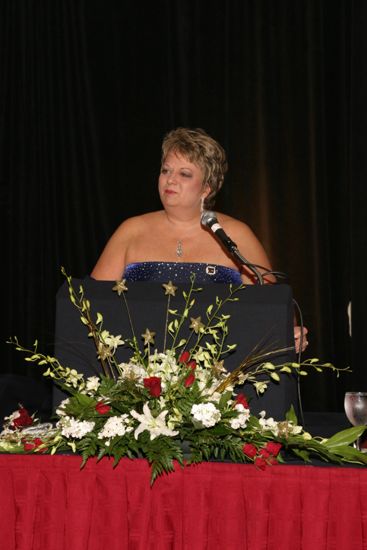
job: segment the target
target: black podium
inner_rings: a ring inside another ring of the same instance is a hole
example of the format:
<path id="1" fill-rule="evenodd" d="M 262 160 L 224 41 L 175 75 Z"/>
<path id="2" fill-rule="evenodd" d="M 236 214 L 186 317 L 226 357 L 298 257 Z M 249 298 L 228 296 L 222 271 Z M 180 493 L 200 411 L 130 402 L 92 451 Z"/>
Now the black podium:
<path id="1" fill-rule="evenodd" d="M 228 322 L 229 332 L 226 343 L 237 344 L 236 350 L 226 357 L 224 364 L 230 372 L 239 365 L 243 359 L 259 347 L 274 350 L 294 346 L 293 325 L 293 306 L 291 286 L 283 284 L 258 286 L 250 285 L 236 293 L 238 301 L 226 303 L 220 312 L 231 316 Z M 96 350 L 92 339 L 88 337 L 88 329 L 81 323 L 79 312 L 70 301 L 66 281 L 57 292 L 56 303 L 55 354 L 63 366 L 74 368 L 88 376 L 98 374 L 101 368 L 97 359 Z M 137 338 L 148 328 L 156 333 L 154 347 L 162 352 L 165 328 L 167 300 L 161 283 L 153 282 L 129 282 L 126 298 Z M 84 289 L 85 297 L 89 299 L 93 314 L 100 312 L 104 319 L 103 328 L 115 335 L 121 334 L 122 338 L 131 338 L 131 330 L 123 298 L 113 291 L 114 282 L 96 281 L 88 277 L 73 280 L 73 286 L 76 292 L 81 284 Z M 250 385 L 246 383 L 240 390 L 251 399 L 250 406 L 253 414 L 265 409 L 267 416 L 272 416 L 276 419 L 283 419 L 285 414 L 292 404 L 297 411 L 297 382 L 294 375 L 281 374 L 281 383 L 270 382 L 268 390 L 259 398 Z M 188 317 L 200 317 L 204 319 L 208 305 L 216 303 L 216 298 L 225 299 L 229 293 L 229 285 L 215 284 L 199 285 L 203 290 L 194 294 L 195 303 Z M 171 309 L 182 310 L 184 302 L 182 292 L 189 290 L 191 284 L 179 284 L 175 297 L 171 297 Z M 292 350 L 269 358 L 273 363 L 278 364 L 295 360 L 295 352 Z M 119 347 L 116 356 L 119 362 L 127 362 L 133 353 L 130 348 Z M 56 388 L 53 397 L 54 407 L 66 396 Z M 167 336 L 167 348 L 172 341 Z M 189 320 L 186 324 L 188 330 Z"/>

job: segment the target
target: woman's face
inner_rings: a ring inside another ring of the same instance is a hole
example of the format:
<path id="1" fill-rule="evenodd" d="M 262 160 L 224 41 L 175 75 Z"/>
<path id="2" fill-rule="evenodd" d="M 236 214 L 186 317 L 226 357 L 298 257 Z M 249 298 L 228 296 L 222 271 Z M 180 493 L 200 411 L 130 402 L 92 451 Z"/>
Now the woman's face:
<path id="1" fill-rule="evenodd" d="M 170 152 L 162 165 L 159 180 L 159 192 L 162 203 L 164 207 L 180 207 L 185 209 L 200 210 L 201 202 L 202 198 L 207 196 L 210 191 L 209 185 L 204 183 L 204 177 L 203 170 L 197 165 L 192 163 L 186 158 L 178 153 Z"/>

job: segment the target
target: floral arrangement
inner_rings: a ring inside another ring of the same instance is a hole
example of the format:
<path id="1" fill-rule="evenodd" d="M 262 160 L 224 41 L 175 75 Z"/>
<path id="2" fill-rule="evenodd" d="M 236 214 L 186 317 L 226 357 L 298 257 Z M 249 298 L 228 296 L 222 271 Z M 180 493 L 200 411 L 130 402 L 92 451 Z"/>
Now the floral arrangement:
<path id="1" fill-rule="evenodd" d="M 292 408 L 280 423 L 267 416 L 265 410 L 256 416 L 251 413 L 251 405 L 243 393 L 236 393 L 237 386 L 253 385 L 258 393 L 263 393 L 270 382 L 279 383 L 279 374 L 297 372 L 304 376 L 311 369 L 318 371 L 329 369 L 339 374 L 341 370 L 328 363 L 321 364 L 316 358 L 302 362 L 274 365 L 268 360 L 274 351 L 255 351 L 232 372 L 227 372 L 224 365 L 225 357 L 236 347 L 227 343 L 229 316 L 224 313 L 225 303 L 239 299 L 236 295 L 245 286 L 229 287 L 228 295 L 208 307 L 204 317 L 189 317 L 199 291 L 192 275 L 190 291 L 183 292 L 184 306 L 181 312 L 171 306 L 178 289 L 170 282 L 162 285 L 167 298 L 166 327 L 163 351 L 154 348 L 155 333 L 148 328 L 141 336 L 144 345 L 139 345 L 128 307 L 127 295 L 128 289 L 124 280 L 116 282 L 113 289 L 122 299 L 130 321 L 131 333 L 129 338 L 111 335 L 104 327 L 104 316 L 98 312 L 94 319 L 82 286 L 76 291 L 69 276 L 62 270 L 67 280 L 70 300 L 78 310 L 81 321 L 88 329 L 88 336 L 93 339 L 101 368 L 100 375 L 86 378 L 75 370 L 61 365 L 57 358 L 37 352 L 37 341 L 31 349 L 23 347 L 15 336 L 8 341 L 26 355 L 25 359 L 46 368 L 42 375 L 49 377 L 70 395 L 56 409 L 57 423 L 41 423 L 22 406 L 5 419 L 0 439 L 0 452 L 37 453 L 52 453 L 72 452 L 82 455 L 82 467 L 89 457 L 113 457 L 116 465 L 122 457 L 145 457 L 151 465 L 152 483 L 160 474 L 174 470 L 174 459 L 183 465 L 213 459 L 252 462 L 260 469 L 284 461 L 284 452 L 290 452 L 307 462 L 314 456 L 330 462 L 367 464 L 367 456 L 350 445 L 363 433 L 364 427 L 355 427 L 342 431 L 328 439 L 313 437 L 300 426 Z M 132 352 L 128 363 L 119 363 L 115 357 L 119 346 L 128 346 Z M 181 338 L 183 325 L 189 323 L 189 337 Z"/>

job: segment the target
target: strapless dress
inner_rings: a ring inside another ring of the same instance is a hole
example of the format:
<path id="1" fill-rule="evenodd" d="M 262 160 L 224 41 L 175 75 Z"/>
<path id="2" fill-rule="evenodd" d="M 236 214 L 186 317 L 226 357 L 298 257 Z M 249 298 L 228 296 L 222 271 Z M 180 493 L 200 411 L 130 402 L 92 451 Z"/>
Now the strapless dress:
<path id="1" fill-rule="evenodd" d="M 170 281 L 180 283 L 186 283 L 190 281 L 190 274 L 195 273 L 195 282 L 200 284 L 211 283 L 241 284 L 242 280 L 239 272 L 232 268 L 215 264 L 201 263 L 171 262 L 135 262 L 127 265 L 124 272 L 123 277 L 127 281 L 136 282 L 141 281 L 166 282 Z"/>

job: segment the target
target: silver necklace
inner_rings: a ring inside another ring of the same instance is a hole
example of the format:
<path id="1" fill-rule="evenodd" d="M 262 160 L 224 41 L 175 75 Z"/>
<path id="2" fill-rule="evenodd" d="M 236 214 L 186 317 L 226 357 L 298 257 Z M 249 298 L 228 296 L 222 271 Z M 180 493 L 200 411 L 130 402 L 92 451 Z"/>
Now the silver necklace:
<path id="1" fill-rule="evenodd" d="M 181 240 L 178 240 L 177 243 L 176 249 L 176 253 L 177 257 L 181 258 L 183 255 L 183 244 Z"/>

